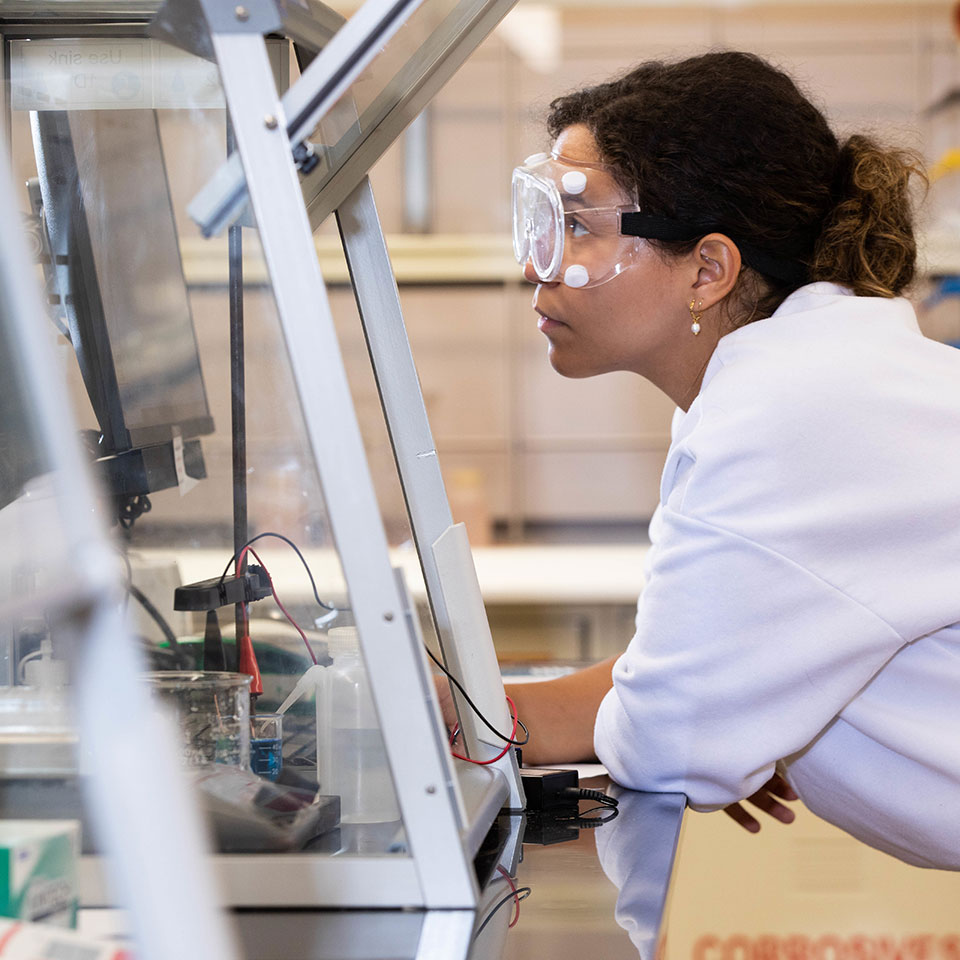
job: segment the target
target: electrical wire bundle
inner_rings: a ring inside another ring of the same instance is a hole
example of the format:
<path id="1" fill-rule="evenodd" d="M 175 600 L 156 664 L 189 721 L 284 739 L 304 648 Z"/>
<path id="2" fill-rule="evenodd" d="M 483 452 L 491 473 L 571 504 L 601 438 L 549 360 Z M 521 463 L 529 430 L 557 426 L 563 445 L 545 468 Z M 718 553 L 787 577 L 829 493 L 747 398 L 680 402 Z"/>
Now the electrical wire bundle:
<path id="1" fill-rule="evenodd" d="M 220 578 L 221 584 L 230 570 L 231 565 L 235 565 L 235 572 L 239 576 L 243 568 L 243 560 L 249 551 L 264 570 L 270 584 L 274 599 L 285 616 L 301 636 L 313 662 L 317 663 L 316 657 L 303 631 L 279 600 L 271 577 L 264 563 L 251 548 L 256 541 L 269 537 L 278 539 L 289 545 L 296 553 L 308 575 L 315 601 L 322 608 L 328 611 L 327 615 L 317 622 L 318 627 L 334 619 L 340 611 L 337 607 L 321 599 L 310 567 L 299 547 L 289 538 L 279 533 L 268 531 L 249 539 L 228 561 Z M 425 644 L 428 656 L 460 693 L 476 715 L 505 745 L 500 754 L 490 760 L 477 761 L 460 754 L 452 753 L 457 758 L 481 765 L 490 765 L 505 756 L 511 746 L 524 746 L 529 740 L 529 732 L 516 715 L 516 707 L 508 697 L 513 725 L 510 736 L 506 736 L 492 725 L 469 696 L 461 683 Z M 451 749 L 459 730 L 458 724 L 450 738 Z M 515 739 L 518 726 L 524 731 L 523 740 Z M 245 633 L 249 623 L 245 604 L 244 615 Z"/>
<path id="2" fill-rule="evenodd" d="M 242 575 L 247 554 L 251 555 L 259 564 L 268 580 L 273 598 L 281 612 L 298 633 L 313 664 L 317 663 L 317 657 L 304 631 L 290 613 L 280 599 L 273 579 L 265 563 L 253 548 L 253 544 L 265 538 L 273 538 L 282 541 L 294 551 L 307 573 L 315 603 L 328 613 L 316 621 L 318 628 L 335 620 L 341 611 L 350 608 L 339 608 L 321 598 L 310 566 L 297 544 L 285 535 L 272 531 L 266 531 L 251 538 L 230 557 L 219 579 L 222 586 L 232 566 L 238 577 Z M 450 736 L 450 746 L 454 757 L 480 765 L 488 765 L 496 762 L 506 755 L 511 746 L 523 747 L 529 740 L 529 731 L 518 717 L 514 702 L 508 697 L 513 725 L 509 736 L 496 729 L 476 705 L 461 683 L 425 644 L 424 649 L 431 660 L 457 690 L 482 723 L 504 743 L 502 751 L 492 759 L 479 761 L 452 751 L 460 729 L 457 723 Z M 175 654 L 181 656 L 176 637 L 169 625 L 149 600 L 132 582 L 132 574 L 127 557 L 123 555 L 127 570 L 127 590 L 143 607 L 160 628 Z M 242 608 L 243 636 L 237 638 L 241 670 L 259 679 L 259 671 L 249 635 L 249 604 L 243 603 Z M 523 730 L 523 739 L 516 739 L 518 726 Z"/>

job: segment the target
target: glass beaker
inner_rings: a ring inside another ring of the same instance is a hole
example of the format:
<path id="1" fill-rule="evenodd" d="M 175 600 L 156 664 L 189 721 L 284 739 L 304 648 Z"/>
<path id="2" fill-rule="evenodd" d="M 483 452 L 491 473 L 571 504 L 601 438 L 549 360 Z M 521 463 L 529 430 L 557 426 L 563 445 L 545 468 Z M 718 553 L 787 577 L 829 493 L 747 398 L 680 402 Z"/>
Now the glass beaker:
<path id="1" fill-rule="evenodd" d="M 175 711 L 181 733 L 181 760 L 187 766 L 204 766 L 215 762 L 250 769 L 250 675 L 218 671 L 163 671 L 144 675 L 160 700 L 170 705 Z"/>

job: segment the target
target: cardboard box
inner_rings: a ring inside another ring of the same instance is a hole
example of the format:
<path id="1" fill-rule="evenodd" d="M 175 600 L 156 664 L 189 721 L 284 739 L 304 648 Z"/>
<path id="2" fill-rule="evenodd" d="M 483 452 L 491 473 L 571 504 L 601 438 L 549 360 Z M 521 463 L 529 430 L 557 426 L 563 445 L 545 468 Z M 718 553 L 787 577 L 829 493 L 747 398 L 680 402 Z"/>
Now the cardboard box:
<path id="1" fill-rule="evenodd" d="M 78 903 L 77 864 L 80 852 L 80 830 L 78 821 L 40 820 L 0 820 L 0 916 L 67 927 L 75 927 Z"/>

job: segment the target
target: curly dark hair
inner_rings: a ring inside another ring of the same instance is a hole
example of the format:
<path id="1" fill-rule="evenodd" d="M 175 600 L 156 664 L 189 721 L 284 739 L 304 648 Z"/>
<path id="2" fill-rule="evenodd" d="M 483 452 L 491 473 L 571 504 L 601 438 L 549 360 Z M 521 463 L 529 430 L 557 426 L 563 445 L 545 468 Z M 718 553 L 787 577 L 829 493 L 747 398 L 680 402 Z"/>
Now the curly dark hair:
<path id="1" fill-rule="evenodd" d="M 917 260 L 909 182 L 915 174 L 925 181 L 920 159 L 908 151 L 884 149 L 871 139 L 857 134 L 841 145 L 820 110 L 800 91 L 791 77 L 756 55 L 733 51 L 710 53 L 671 63 L 645 62 L 618 79 L 556 98 L 549 107 L 548 126 L 553 137 L 572 124 L 585 124 L 595 136 L 601 155 L 626 185 L 636 186 L 644 212 L 703 227 L 705 233 L 720 227 L 736 242 L 802 266 L 803 281 L 784 281 L 745 267 L 740 280 L 737 325 L 771 315 L 787 295 L 804 282 L 829 281 L 848 286 L 858 295 L 888 297 L 899 296 L 913 279 Z M 652 241 L 667 255 L 690 252 L 696 242 Z"/>

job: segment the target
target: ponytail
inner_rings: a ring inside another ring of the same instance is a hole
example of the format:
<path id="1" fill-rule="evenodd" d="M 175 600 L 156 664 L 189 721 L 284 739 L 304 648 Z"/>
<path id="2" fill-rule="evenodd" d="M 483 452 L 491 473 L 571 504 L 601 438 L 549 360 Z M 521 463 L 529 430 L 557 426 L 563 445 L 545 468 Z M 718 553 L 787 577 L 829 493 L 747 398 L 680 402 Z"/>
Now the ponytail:
<path id="1" fill-rule="evenodd" d="M 870 138 L 854 134 L 841 146 L 833 189 L 836 203 L 825 219 L 822 232 L 816 244 L 810 270 L 810 281 L 828 281 L 850 287 L 856 295 L 890 297 L 899 296 L 915 277 L 917 251 L 913 228 L 910 191 L 914 176 L 925 185 L 927 181 L 920 159 L 908 151 L 883 149 Z"/>

